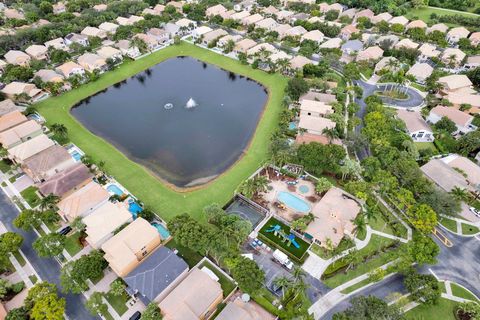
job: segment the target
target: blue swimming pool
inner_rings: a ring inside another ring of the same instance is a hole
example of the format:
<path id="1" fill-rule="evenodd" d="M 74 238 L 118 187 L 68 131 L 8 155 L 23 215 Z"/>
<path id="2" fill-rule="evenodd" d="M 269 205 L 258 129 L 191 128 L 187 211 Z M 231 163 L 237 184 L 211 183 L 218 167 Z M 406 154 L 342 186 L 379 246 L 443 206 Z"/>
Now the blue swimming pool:
<path id="1" fill-rule="evenodd" d="M 137 203 L 133 201 L 129 202 L 129 211 L 136 216 L 139 213 L 143 211 L 143 208 Z"/>
<path id="2" fill-rule="evenodd" d="M 170 237 L 170 234 L 168 230 L 162 225 L 158 223 L 152 223 L 152 227 L 153 225 L 158 231 L 162 239 L 164 240 Z"/>
<path id="3" fill-rule="evenodd" d="M 71 155 L 73 159 L 77 162 L 80 162 L 82 157 L 82 156 L 79 152 L 75 151 L 74 151 L 70 153 L 72 154 Z"/>
<path id="4" fill-rule="evenodd" d="M 297 126 L 295 122 L 290 122 L 289 125 L 289 130 L 293 130 L 297 129 Z"/>
<path id="5" fill-rule="evenodd" d="M 278 200 L 285 204 L 285 205 L 298 212 L 304 213 L 308 213 L 310 210 L 310 206 L 303 200 L 289 192 L 283 191 L 278 193 Z"/>
<path id="6" fill-rule="evenodd" d="M 107 187 L 107 191 L 111 192 L 119 196 L 121 196 L 125 193 L 116 185 L 112 184 Z"/>

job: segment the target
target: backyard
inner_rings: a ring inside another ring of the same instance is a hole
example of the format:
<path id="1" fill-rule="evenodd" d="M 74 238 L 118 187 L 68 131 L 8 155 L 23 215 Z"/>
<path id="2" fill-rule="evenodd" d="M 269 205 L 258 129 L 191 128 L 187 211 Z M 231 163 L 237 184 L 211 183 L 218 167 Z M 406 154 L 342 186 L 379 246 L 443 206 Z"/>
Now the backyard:
<path id="1" fill-rule="evenodd" d="M 167 221 L 176 215 L 184 212 L 188 212 L 197 219 L 202 220 L 202 208 L 213 202 L 224 204 L 230 199 L 238 185 L 260 166 L 266 160 L 270 137 L 278 122 L 284 90 L 286 86 L 286 78 L 277 74 L 268 74 L 262 71 L 253 69 L 237 61 L 187 43 L 182 43 L 158 51 L 136 61 L 127 61 L 115 70 L 103 74 L 97 81 L 88 84 L 57 97 L 50 98 L 35 105 L 39 112 L 46 118 L 49 123 L 62 123 L 67 127 L 70 139 L 95 161 L 105 161 L 105 170 L 112 175 L 123 185 Z M 267 88 L 269 95 L 267 105 L 260 120 L 248 150 L 240 160 L 215 180 L 201 188 L 186 192 L 175 191 L 162 182 L 141 165 L 130 160 L 113 146 L 84 128 L 70 113 L 70 108 L 80 101 L 94 94 L 167 59 L 176 56 L 189 56 L 250 78 L 259 82 Z"/>
<path id="2" fill-rule="evenodd" d="M 210 270 L 219 278 L 219 282 L 223 291 L 224 298 L 225 297 L 227 297 L 236 287 L 236 286 L 233 281 L 226 276 L 214 265 L 207 260 L 204 260 L 198 267 L 200 270 L 202 267 L 206 267 Z"/>

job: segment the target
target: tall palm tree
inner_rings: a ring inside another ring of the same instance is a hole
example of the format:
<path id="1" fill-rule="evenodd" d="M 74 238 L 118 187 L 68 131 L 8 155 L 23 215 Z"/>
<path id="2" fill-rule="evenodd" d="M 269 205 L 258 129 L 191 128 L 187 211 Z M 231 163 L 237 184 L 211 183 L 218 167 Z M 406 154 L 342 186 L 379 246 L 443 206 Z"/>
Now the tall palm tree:
<path id="1" fill-rule="evenodd" d="M 68 130 L 65 125 L 57 123 L 55 123 L 51 125 L 51 129 L 55 135 L 58 135 L 59 137 L 66 138 L 68 135 Z"/>
<path id="2" fill-rule="evenodd" d="M 466 189 L 455 186 L 450 192 L 450 193 L 456 200 L 461 201 L 467 201 L 469 198 L 469 194 L 467 190 Z"/>
<path id="3" fill-rule="evenodd" d="M 56 205 L 60 200 L 60 197 L 56 195 L 52 194 L 50 194 L 45 197 L 41 199 L 40 200 L 40 205 L 39 205 L 41 210 L 44 211 L 51 209 L 54 209 Z"/>
<path id="4" fill-rule="evenodd" d="M 367 226 L 363 215 L 358 215 L 353 221 L 354 226 L 355 224 L 355 229 L 354 229 L 356 234 L 365 232 L 366 230 L 366 226 Z"/>
<path id="5" fill-rule="evenodd" d="M 278 277 L 274 279 L 274 284 L 278 287 L 282 289 L 282 298 L 283 296 L 284 298 L 286 289 L 287 289 L 292 285 L 292 281 L 288 278 L 284 276 L 280 277 Z"/>
<path id="6" fill-rule="evenodd" d="M 288 59 L 284 58 L 277 60 L 277 68 L 282 74 L 286 74 L 289 70 L 291 66 L 290 62 Z"/>
<path id="7" fill-rule="evenodd" d="M 339 135 L 337 131 L 336 128 L 324 128 L 322 131 L 322 132 L 328 139 L 330 144 L 331 142 L 339 137 Z"/>
<path id="8" fill-rule="evenodd" d="M 268 191 L 267 190 L 267 187 L 269 182 L 266 176 L 258 176 L 254 178 L 255 193 Z"/>

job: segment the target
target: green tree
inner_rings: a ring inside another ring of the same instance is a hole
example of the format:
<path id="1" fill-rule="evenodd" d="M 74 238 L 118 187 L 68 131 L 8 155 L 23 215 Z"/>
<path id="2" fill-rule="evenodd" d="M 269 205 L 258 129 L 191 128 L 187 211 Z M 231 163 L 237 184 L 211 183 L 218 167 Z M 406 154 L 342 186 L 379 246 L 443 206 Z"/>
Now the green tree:
<path id="1" fill-rule="evenodd" d="M 32 246 L 40 257 L 49 257 L 56 256 L 62 253 L 65 246 L 65 242 L 66 238 L 65 236 L 57 233 L 49 233 L 49 234 L 42 236 L 38 238 L 33 242 Z"/>
<path id="2" fill-rule="evenodd" d="M 209 236 L 210 232 L 205 226 L 201 224 L 192 218 L 187 214 L 182 214 L 177 216 L 170 220 L 167 224 L 168 228 L 176 240 L 179 244 L 200 253 L 204 253 L 208 246 L 209 240 Z"/>
<path id="3" fill-rule="evenodd" d="M 451 134 L 457 130 L 456 124 L 451 120 L 447 117 L 443 117 L 434 125 L 435 129 L 436 129 L 440 131 L 444 131 L 450 134 Z"/>
<path id="4" fill-rule="evenodd" d="M 457 141 L 457 146 L 456 144 L 457 152 L 464 156 L 467 156 L 479 151 L 480 149 L 480 131 L 476 130 L 468 133 L 460 137 Z"/>
<path id="5" fill-rule="evenodd" d="M 104 315 L 108 313 L 108 308 L 107 304 L 103 302 L 103 293 L 99 292 L 94 292 L 87 301 L 85 305 L 87 309 L 93 316 L 100 315 Z"/>
<path id="6" fill-rule="evenodd" d="M 243 257 L 238 257 L 236 263 L 232 269 L 232 276 L 237 282 L 241 290 L 247 293 L 252 294 L 258 292 L 262 288 L 265 277 L 264 271 L 259 268 L 256 262 L 247 258 Z"/>
<path id="7" fill-rule="evenodd" d="M 163 318 L 161 311 L 157 303 L 152 302 L 148 304 L 146 308 L 143 312 L 141 316 L 141 320 L 162 320 Z"/>
<path id="8" fill-rule="evenodd" d="M 64 292 L 80 293 L 88 289 L 88 286 L 86 282 L 87 279 L 98 279 L 103 275 L 103 271 L 108 265 L 100 251 L 95 250 L 87 255 L 84 255 L 78 259 L 67 263 L 62 269 L 60 275 L 60 283 Z"/>
<path id="9" fill-rule="evenodd" d="M 394 305 L 389 305 L 384 301 L 374 296 L 355 296 L 350 301 L 351 306 L 342 312 L 334 314 L 333 320 L 371 320 L 378 319 L 399 320 L 403 318 L 401 311 Z"/>
<path id="10" fill-rule="evenodd" d="M 400 256 L 398 267 L 401 271 L 409 270 L 412 264 L 416 263 L 420 266 L 427 264 L 433 265 L 437 263 L 437 257 L 440 251 L 439 247 L 429 236 L 425 236 L 416 233 L 411 241 L 406 244 L 407 245 L 402 246 L 399 252 L 399 258 Z"/>
<path id="11" fill-rule="evenodd" d="M 66 126 L 63 124 L 55 123 L 51 125 L 51 129 L 54 134 L 62 138 L 64 138 L 68 137 L 68 130 Z"/>
<path id="12" fill-rule="evenodd" d="M 124 282 L 120 279 L 117 279 L 110 284 L 110 293 L 115 296 L 120 296 L 124 294 L 126 289 L 126 286 Z"/>
<path id="13" fill-rule="evenodd" d="M 424 234 L 427 234 L 433 231 L 433 229 L 437 224 L 437 215 L 433 209 L 429 206 L 425 204 L 421 204 L 410 207 L 407 211 L 407 214 L 413 226 L 419 231 Z"/>
<path id="14" fill-rule="evenodd" d="M 42 211 L 51 210 L 55 209 L 56 208 L 56 204 L 60 201 L 60 197 L 56 195 L 52 194 L 50 194 L 40 199 L 40 203 L 39 206 Z"/>
<path id="15" fill-rule="evenodd" d="M 6 320 L 28 320 L 28 311 L 24 308 L 26 307 L 18 307 L 20 308 L 16 308 L 9 311 L 5 319 Z"/>
<path id="16" fill-rule="evenodd" d="M 466 189 L 455 186 L 450 192 L 450 193 L 456 200 L 461 201 L 467 201 L 469 198 L 469 193 Z"/>
<path id="17" fill-rule="evenodd" d="M 326 178 L 324 177 L 320 177 L 317 181 L 315 187 L 315 191 L 321 195 L 325 193 L 333 186 L 331 182 Z"/>
<path id="18" fill-rule="evenodd" d="M 459 319 L 467 319 L 476 320 L 480 318 L 480 304 L 476 302 L 463 302 L 458 305 L 457 308 L 456 312 Z"/>
<path id="19" fill-rule="evenodd" d="M 65 306 L 66 304 L 65 299 L 58 297 L 56 293 L 52 293 L 45 296 L 41 299 L 36 301 L 30 313 L 31 319 L 36 320 L 42 320 L 63 319 L 63 315 L 65 311 Z"/>
<path id="20" fill-rule="evenodd" d="M 11 287 L 11 283 L 7 280 L 5 279 L 0 279 L 0 299 L 2 299 L 6 296 L 8 292 Z"/>
<path id="21" fill-rule="evenodd" d="M 8 253 L 12 253 L 18 251 L 21 246 L 23 242 L 23 237 L 20 235 L 16 233 L 12 232 L 7 232 L 0 235 L 0 250 L 3 254 Z"/>
<path id="22" fill-rule="evenodd" d="M 27 310 L 31 310 L 36 302 L 41 300 L 46 296 L 50 294 L 55 294 L 56 292 L 56 285 L 45 281 L 41 281 L 43 282 L 36 283 L 33 287 L 29 289 L 27 296 L 24 301 L 24 305 Z"/>
<path id="23" fill-rule="evenodd" d="M 419 274 L 412 268 L 406 275 L 404 281 L 405 288 L 411 293 L 411 296 L 415 301 L 429 305 L 436 304 L 441 295 L 441 290 L 439 286 L 438 280 L 432 275 L 428 274 Z"/>
<path id="24" fill-rule="evenodd" d="M 304 79 L 295 77 L 289 80 L 287 85 L 286 92 L 292 99 L 293 100 L 298 100 L 302 94 L 307 93 L 309 89 L 309 85 L 308 84 Z"/>

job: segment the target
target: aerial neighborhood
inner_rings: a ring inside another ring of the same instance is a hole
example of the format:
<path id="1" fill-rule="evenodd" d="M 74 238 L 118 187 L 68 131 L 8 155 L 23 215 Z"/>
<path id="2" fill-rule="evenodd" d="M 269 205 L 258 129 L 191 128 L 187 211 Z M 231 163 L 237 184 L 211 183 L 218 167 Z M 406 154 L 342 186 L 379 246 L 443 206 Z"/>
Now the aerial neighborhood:
<path id="1" fill-rule="evenodd" d="M 0 320 L 114 319 L 119 320 L 275 320 L 480 319 L 480 3 L 466 0 L 342 0 L 336 1 L 292 0 L 179 1 L 139 0 L 4 0 L 0 4 Z"/>

